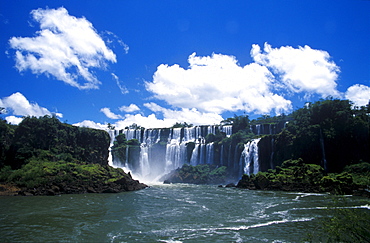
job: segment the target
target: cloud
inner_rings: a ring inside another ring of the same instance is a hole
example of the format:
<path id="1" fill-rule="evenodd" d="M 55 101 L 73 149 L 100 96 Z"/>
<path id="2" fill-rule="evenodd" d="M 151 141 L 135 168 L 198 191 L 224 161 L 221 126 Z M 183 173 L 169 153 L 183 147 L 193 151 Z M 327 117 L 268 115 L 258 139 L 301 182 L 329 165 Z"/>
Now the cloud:
<path id="1" fill-rule="evenodd" d="M 218 124 L 224 119 L 220 115 L 216 113 L 212 113 L 200 112 L 195 108 L 190 109 L 186 108 L 178 109 L 180 110 L 175 110 L 164 108 L 152 102 L 150 103 L 146 103 L 143 105 L 154 112 L 160 113 L 164 116 L 164 120 L 169 120 L 174 121 L 172 125 L 177 122 L 185 122 L 189 124 L 200 125 Z"/>
<path id="2" fill-rule="evenodd" d="M 273 92 L 275 85 L 274 75 L 264 66 L 254 63 L 252 63 L 243 67 L 239 65 L 235 57 L 221 54 L 212 54 L 211 56 L 201 57 L 194 53 L 188 57 L 189 68 L 185 69 L 176 64 L 172 66 L 163 64 L 158 66 L 157 70 L 153 76 L 153 82 L 146 82 L 146 87 L 148 91 L 154 93 L 154 97 L 165 101 L 172 106 L 177 107 L 192 109 L 194 108 L 202 112 L 220 114 L 225 111 L 239 111 L 254 112 L 258 114 L 269 113 L 273 111 L 277 114 L 291 110 L 291 101 L 287 100 L 282 96 Z"/>
<path id="3" fill-rule="evenodd" d="M 111 72 L 112 78 L 112 79 L 116 81 L 117 85 L 119 88 L 122 94 L 126 94 L 129 93 L 129 92 L 126 87 L 122 84 L 119 78 L 116 74 L 112 73 Z"/>
<path id="4" fill-rule="evenodd" d="M 30 103 L 24 95 L 19 92 L 17 92 L 7 97 L 0 99 L 0 107 L 4 107 L 9 113 L 11 111 L 12 114 L 16 116 L 34 116 L 38 117 L 47 115 L 51 116 L 54 115 L 60 118 L 64 116 L 60 113 L 53 113 L 43 107 L 41 107 L 36 103 Z M 12 119 L 14 118 L 10 118 L 8 119 Z"/>
<path id="5" fill-rule="evenodd" d="M 100 111 L 105 114 L 108 118 L 113 119 L 121 119 L 124 118 L 120 115 L 115 114 L 112 112 L 111 111 L 109 108 L 105 107 L 106 108 L 102 108 Z"/>
<path id="6" fill-rule="evenodd" d="M 164 101 L 175 108 L 190 109 L 194 108 L 201 112 L 221 114 L 226 111 L 235 112 L 241 111 L 258 114 L 274 113 L 279 114 L 292 111 L 292 102 L 287 98 L 300 92 L 307 99 L 314 95 L 318 95 L 324 98 L 331 96 L 338 98 L 343 96 L 337 89 L 337 80 L 340 68 L 330 60 L 330 56 L 326 51 L 312 49 L 308 46 L 295 48 L 288 46 L 277 48 L 273 48 L 266 42 L 263 52 L 257 44 L 252 46 L 250 54 L 254 61 L 244 66 L 240 65 L 234 56 L 213 53 L 211 56 L 197 56 L 195 52 L 188 57 L 189 68 L 183 68 L 176 64 L 171 66 L 164 64 L 159 65 L 153 76 L 153 81 L 145 83 L 147 91 L 154 93 L 153 97 Z"/>
<path id="7" fill-rule="evenodd" d="M 17 125 L 21 122 L 22 122 L 23 118 L 14 116 L 8 116 L 4 119 L 10 124 Z"/>
<path id="8" fill-rule="evenodd" d="M 362 85 L 360 84 L 356 84 L 348 88 L 345 94 L 345 98 L 350 100 L 357 106 L 366 106 L 370 101 L 370 87 L 368 86 Z"/>
<path id="9" fill-rule="evenodd" d="M 96 122 L 89 120 L 84 120 L 84 121 L 78 123 L 72 124 L 75 126 L 84 127 L 95 128 L 93 129 L 107 130 L 108 128 L 107 124 L 96 123 Z"/>
<path id="10" fill-rule="evenodd" d="M 130 113 L 137 111 L 141 110 L 140 109 L 137 105 L 133 104 L 128 105 L 130 106 L 122 106 L 118 109 L 123 112 Z"/>
<path id="11" fill-rule="evenodd" d="M 40 24 L 40 31 L 37 31 L 35 37 L 12 37 L 9 41 L 11 48 L 16 50 L 15 55 L 16 67 L 20 72 L 29 69 L 35 74 L 43 74 L 53 77 L 79 89 L 98 89 L 100 81 L 96 78 L 91 69 L 96 68 L 102 69 L 106 68 L 108 62 L 116 63 L 116 56 L 113 51 L 108 48 L 102 38 L 99 36 L 91 23 L 83 17 L 79 18 L 69 15 L 67 10 L 62 7 L 57 9 L 39 9 L 31 11 L 33 19 Z"/>
<path id="12" fill-rule="evenodd" d="M 161 111 L 157 110 L 158 115 L 162 115 L 164 117 L 162 119 L 158 118 L 156 114 L 151 114 L 148 116 L 144 116 L 141 114 L 126 114 L 123 120 L 120 120 L 113 124 L 117 129 L 123 129 L 128 126 L 134 123 L 146 128 L 160 128 L 171 127 L 177 122 L 186 122 L 189 124 L 198 125 L 219 124 L 223 119 L 220 115 L 213 113 L 201 113 L 195 109 L 183 109 L 178 111 L 167 109 L 160 107 Z M 154 108 L 153 103 L 149 103 L 145 105 Z"/>
<path id="13" fill-rule="evenodd" d="M 330 60 L 330 55 L 325 51 L 319 50 L 315 50 L 307 46 L 295 48 L 288 46 L 277 48 L 272 48 L 270 44 L 265 43 L 264 49 L 263 53 L 258 45 L 252 45 L 251 55 L 255 62 L 266 67 L 271 68 L 274 73 L 281 78 L 281 83 L 280 87 L 286 88 L 293 93 L 305 93 L 306 98 L 313 94 L 318 94 L 324 98 L 331 96 L 339 98 L 341 96 L 339 91 L 336 89 L 337 85 L 336 81 L 338 77 L 339 68 L 335 63 Z"/>
<path id="14" fill-rule="evenodd" d="M 122 46 L 125 54 L 127 54 L 129 50 L 129 46 L 122 41 L 118 36 L 113 33 L 109 31 L 104 31 L 104 38 L 108 44 L 112 45 L 115 41 L 116 42 L 121 46 Z"/>
<path id="15" fill-rule="evenodd" d="M 102 108 L 100 111 L 104 113 L 108 118 L 113 119 L 121 119 L 113 124 L 112 125 L 116 127 L 114 128 L 119 130 L 131 125 L 135 123 L 145 128 L 158 128 L 171 127 L 177 122 L 185 122 L 189 124 L 198 125 L 220 124 L 223 119 L 221 115 L 214 113 L 207 113 L 201 112 L 194 108 L 190 109 L 184 108 L 185 109 L 174 110 L 168 109 L 160 106 L 155 103 L 151 102 L 152 103 L 146 103 L 143 105 L 155 113 L 145 116 L 142 114 L 126 114 L 123 116 L 115 114 L 108 108 Z M 75 125 L 101 129 L 106 130 L 108 125 L 102 125 L 102 124 L 93 122 L 93 121 L 86 120 L 79 123 L 73 124 Z M 136 111 L 137 105 L 132 104 L 125 109 L 127 110 L 131 109 Z M 123 110 L 121 106 L 120 110 Z M 164 118 L 157 118 L 162 117 Z"/>

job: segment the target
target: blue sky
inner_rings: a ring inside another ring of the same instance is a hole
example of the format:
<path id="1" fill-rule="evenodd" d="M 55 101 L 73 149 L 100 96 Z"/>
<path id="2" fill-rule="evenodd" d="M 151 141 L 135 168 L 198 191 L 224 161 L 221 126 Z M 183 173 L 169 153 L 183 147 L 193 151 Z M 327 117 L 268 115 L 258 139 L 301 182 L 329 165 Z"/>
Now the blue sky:
<path id="1" fill-rule="evenodd" d="M 309 102 L 330 96 L 350 99 L 357 105 L 367 104 L 370 98 L 370 1 L 351 0 L 326 1 L 119 1 L 0 1 L 0 106 L 8 111 L 0 116 L 9 122 L 18 123 L 22 116 L 57 115 L 61 121 L 79 125 L 104 128 L 108 122 L 120 128 L 136 123 L 147 128 L 172 126 L 175 122 L 185 122 L 195 124 L 217 124 L 223 119 L 235 115 L 247 114 L 252 118 L 265 114 L 287 114 Z"/>

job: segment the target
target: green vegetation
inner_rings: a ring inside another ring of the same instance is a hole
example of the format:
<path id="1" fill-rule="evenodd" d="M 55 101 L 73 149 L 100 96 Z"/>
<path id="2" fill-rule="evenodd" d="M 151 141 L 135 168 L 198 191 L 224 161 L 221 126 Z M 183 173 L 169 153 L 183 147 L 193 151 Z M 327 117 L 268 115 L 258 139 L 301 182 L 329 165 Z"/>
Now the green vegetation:
<path id="1" fill-rule="evenodd" d="M 204 165 L 206 164 L 194 166 L 192 166 L 184 163 L 183 167 L 176 170 L 167 175 L 166 174 L 165 183 L 181 183 L 204 184 L 221 184 L 226 182 L 227 176 L 227 171 L 225 166 L 218 167 L 210 165 Z"/>
<path id="2" fill-rule="evenodd" d="M 193 124 L 189 124 L 185 122 L 181 123 L 177 122 L 171 127 L 174 128 L 178 128 L 189 127 L 193 127 Z"/>
<path id="3" fill-rule="evenodd" d="M 125 190 L 124 185 L 119 181 L 124 178 L 125 182 L 132 181 L 131 177 L 123 172 L 121 169 L 115 169 L 108 166 L 108 150 L 110 142 L 109 134 L 105 131 L 87 128 L 77 127 L 62 123 L 55 117 L 44 116 L 39 118 L 33 117 L 25 117 L 21 123 L 17 126 L 11 126 L 1 119 L 0 124 L 0 136 L 1 140 L 0 149 L 0 183 L 2 186 L 7 185 L 13 185 L 19 187 L 20 192 L 25 192 L 37 195 L 53 195 L 58 193 L 103 192 L 109 190 L 116 192 Z M 113 191 L 111 183 L 115 183 Z"/>
<path id="4" fill-rule="evenodd" d="M 14 169 L 19 169 L 23 165 L 28 163 L 31 158 L 46 157 L 51 161 L 57 161 L 64 158 L 70 162 L 75 161 L 83 161 L 87 163 L 97 163 L 103 165 L 108 164 L 108 151 L 110 140 L 108 132 L 100 130 L 74 126 L 62 123 L 55 117 L 44 116 L 39 118 L 33 117 L 25 117 L 21 123 L 17 126 L 13 126 L 2 123 L 0 134 L 4 137 L 6 142 L 1 144 L 3 157 L 1 158 L 0 164 L 9 165 Z"/>
<path id="5" fill-rule="evenodd" d="M 350 243 L 355 242 L 370 242 L 370 211 L 366 208 L 362 208 L 340 207 L 334 206 L 327 209 L 329 215 L 334 215 L 329 218 L 319 219 L 321 225 L 317 228 L 304 239 L 305 242 L 346 242 Z M 338 200 L 345 200 L 345 198 L 341 198 Z M 335 201 L 335 206 L 337 203 Z"/>
<path id="6" fill-rule="evenodd" d="M 365 188 L 370 185 L 370 163 L 364 162 L 362 162 L 358 164 L 349 165 L 344 168 L 344 172 L 346 172 L 352 175 L 353 181 L 354 183 L 360 187 L 364 187 Z"/>
<path id="7" fill-rule="evenodd" d="M 368 170 L 370 164 L 365 162 L 361 164 L 348 167 L 348 172 L 325 174 L 324 170 L 321 166 L 313 164 L 305 164 L 301 158 L 297 160 L 288 160 L 274 170 L 270 170 L 267 172 L 259 172 L 255 175 L 243 175 L 242 179 L 238 182 L 238 187 L 243 188 L 267 190 L 301 191 L 304 192 L 330 192 L 334 194 L 351 194 L 353 191 L 367 186 L 370 178 L 369 171 L 363 172 L 363 170 Z M 356 176 L 356 172 L 360 167 L 361 173 Z M 357 177 L 362 179 L 353 180 Z"/>
<path id="8" fill-rule="evenodd" d="M 321 100 L 312 104 L 308 104 L 303 108 L 296 110 L 292 115 L 292 119 L 283 131 L 275 136 L 275 148 L 276 152 L 273 159 L 276 165 L 281 164 L 284 160 L 301 158 L 308 163 L 322 165 L 327 172 L 342 172 L 345 166 L 358 163 L 362 160 L 365 161 L 370 161 L 370 135 L 369 131 L 370 125 L 370 106 L 357 108 L 352 108 L 351 104 L 348 100 L 330 99 L 325 100 Z"/>
<path id="9" fill-rule="evenodd" d="M 48 161 L 35 159 L 31 159 L 29 163 L 25 164 L 21 169 L 13 170 L 8 166 L 3 167 L 0 171 L 0 178 L 2 182 L 12 183 L 21 188 L 24 187 L 30 189 L 37 187 L 50 185 L 51 184 L 71 183 L 78 184 L 105 184 L 116 181 L 124 177 L 125 175 L 122 170 L 113 168 L 108 166 L 104 166 L 97 164 L 76 163 L 63 161 Z"/>

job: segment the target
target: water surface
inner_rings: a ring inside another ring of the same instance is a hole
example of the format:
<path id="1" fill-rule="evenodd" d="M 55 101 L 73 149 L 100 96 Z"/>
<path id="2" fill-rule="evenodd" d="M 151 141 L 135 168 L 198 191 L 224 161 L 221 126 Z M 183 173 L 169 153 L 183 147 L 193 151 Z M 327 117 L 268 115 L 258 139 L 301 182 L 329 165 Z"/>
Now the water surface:
<path id="1" fill-rule="evenodd" d="M 330 196 L 326 194 L 314 194 L 254 191 L 231 188 L 219 188 L 215 186 L 201 185 L 175 184 L 177 185 L 154 185 L 144 190 L 117 194 L 95 194 L 67 195 L 48 197 L 0 197 L 0 236 L 2 242 L 139 242 L 299 242 L 309 233 L 316 232 L 319 219 L 332 216 L 325 208 L 332 206 L 356 207 L 360 210 L 369 210 L 368 200 L 358 197 L 346 197 L 345 203 L 341 198 Z"/>

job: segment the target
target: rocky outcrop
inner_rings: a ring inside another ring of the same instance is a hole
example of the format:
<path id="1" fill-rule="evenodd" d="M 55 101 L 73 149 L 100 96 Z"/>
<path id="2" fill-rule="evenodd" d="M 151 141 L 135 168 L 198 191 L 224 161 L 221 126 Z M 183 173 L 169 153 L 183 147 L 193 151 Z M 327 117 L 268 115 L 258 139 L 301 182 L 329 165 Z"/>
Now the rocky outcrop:
<path id="1" fill-rule="evenodd" d="M 162 178 L 165 184 L 174 183 L 179 183 L 202 184 L 220 184 L 225 183 L 227 176 L 226 167 L 224 166 L 219 167 L 212 165 L 202 165 L 192 166 L 184 163 L 183 167 L 173 171 Z"/>
<path id="2" fill-rule="evenodd" d="M 338 174 L 325 175 L 323 168 L 317 165 L 309 164 L 304 164 L 302 160 L 298 159 L 299 160 L 288 160 L 283 163 L 281 167 L 278 166 L 276 170 L 269 170 L 269 172 L 260 172 L 255 175 L 244 175 L 237 185 L 238 188 L 244 188 L 254 190 L 274 190 L 285 191 L 308 192 L 328 192 L 334 194 L 351 194 L 366 195 L 368 194 L 366 190 L 362 189 L 354 182 L 352 174 L 345 172 Z"/>
<path id="3" fill-rule="evenodd" d="M 141 183 L 137 180 L 132 179 L 131 174 L 125 174 L 125 176 L 115 181 L 105 183 L 98 181 L 82 181 L 82 180 L 55 182 L 56 181 L 46 184 L 37 186 L 33 188 L 25 187 L 19 187 L 13 184 L 0 184 L 0 196 L 14 196 L 18 195 L 25 196 L 51 196 L 63 194 L 72 194 L 95 193 L 116 193 L 139 190 L 144 189 L 149 186 Z"/>

